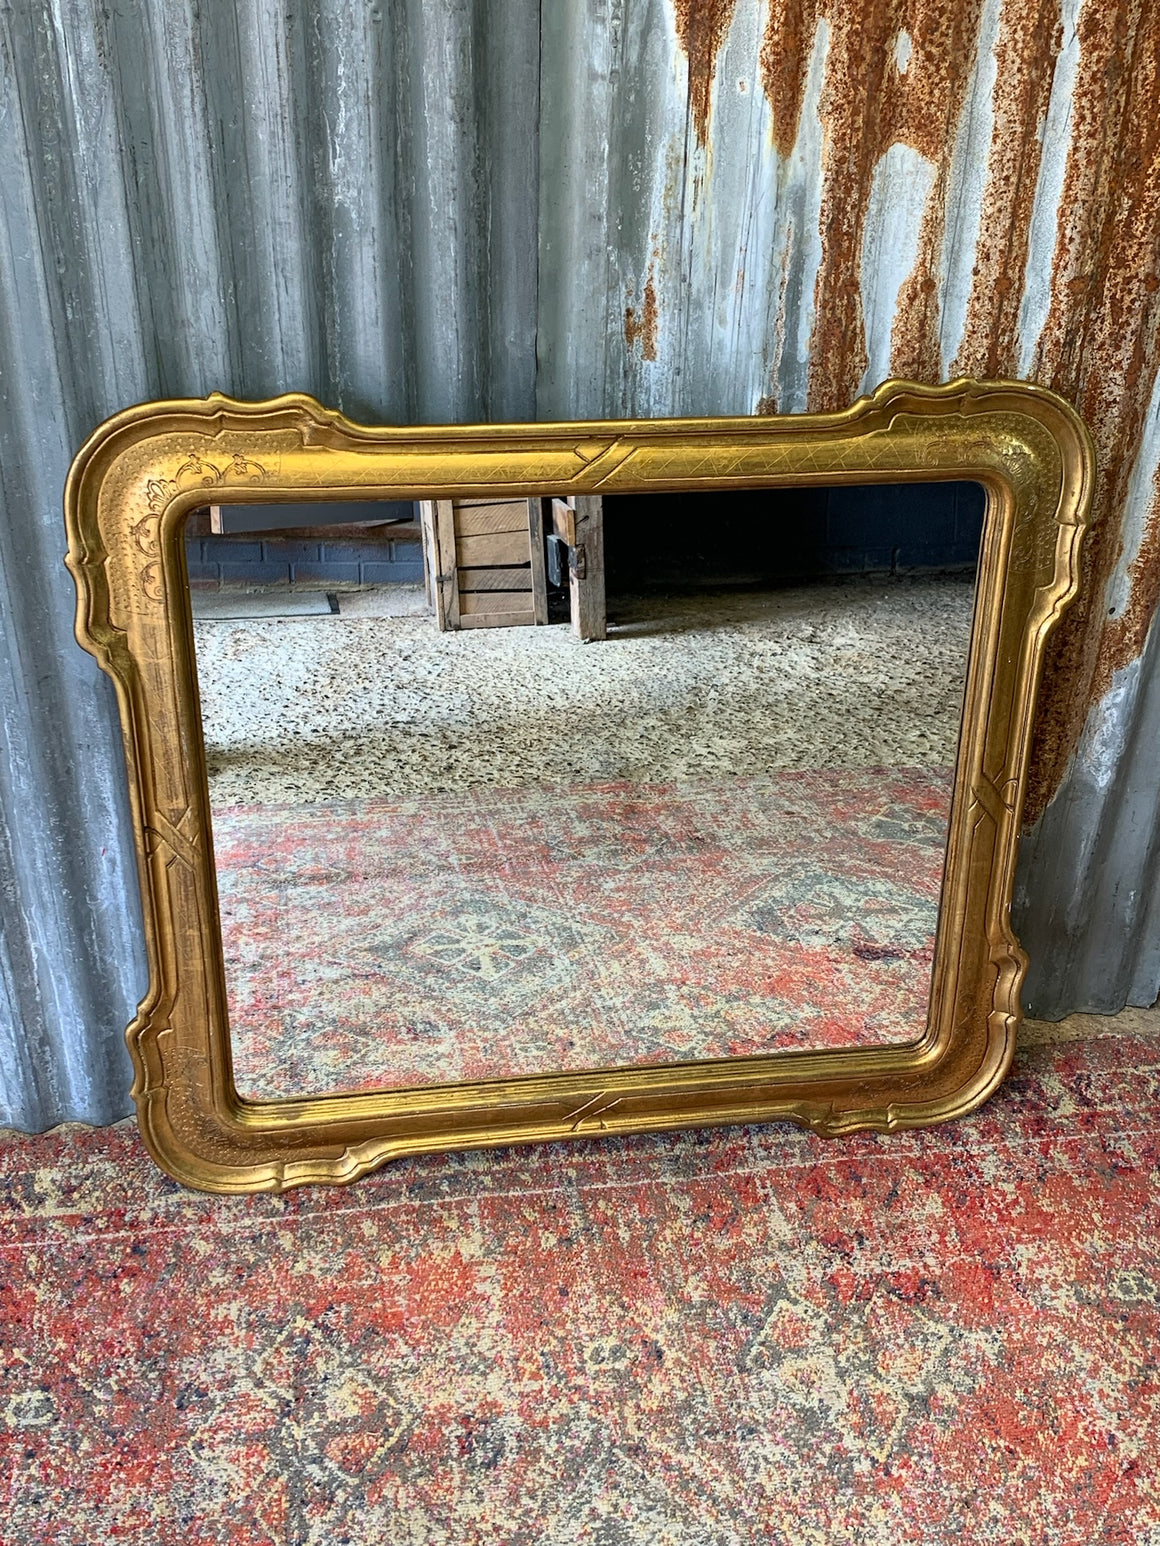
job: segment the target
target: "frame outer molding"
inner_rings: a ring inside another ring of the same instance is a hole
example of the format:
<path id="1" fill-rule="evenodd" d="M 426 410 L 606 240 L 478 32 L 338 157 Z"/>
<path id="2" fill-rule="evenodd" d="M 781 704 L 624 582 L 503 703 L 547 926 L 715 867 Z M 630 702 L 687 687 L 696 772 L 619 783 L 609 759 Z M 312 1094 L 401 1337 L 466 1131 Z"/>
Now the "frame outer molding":
<path id="1" fill-rule="evenodd" d="M 180 1182 L 213 1192 L 276 1191 L 299 1184 L 350 1181 L 399 1155 L 707 1125 L 791 1120 L 824 1136 L 929 1125 L 969 1113 L 998 1088 L 1012 1059 L 1026 959 L 1010 927 L 1010 903 L 1036 693 L 1047 636 L 1078 588 L 1080 541 L 1089 522 L 1095 451 L 1083 421 L 1055 393 L 1025 383 L 956 381 L 936 388 L 892 380 L 838 414 L 767 417 L 416 428 L 360 426 L 299 393 L 253 404 L 221 396 L 140 404 L 100 426 L 77 454 L 65 488 L 68 564 L 78 587 L 77 640 L 114 680 L 120 708 L 150 965 L 150 986 L 127 1032 L 141 1132 L 154 1159 Z M 266 1102 L 242 1100 L 233 1084 L 206 774 L 182 536 L 187 513 L 208 502 L 295 501 L 322 494 L 403 499 L 477 494 L 624 493 L 950 479 L 981 481 L 987 506 L 926 1033 L 910 1045 L 778 1053 L 741 1059 L 554 1073 L 504 1080 Z"/>

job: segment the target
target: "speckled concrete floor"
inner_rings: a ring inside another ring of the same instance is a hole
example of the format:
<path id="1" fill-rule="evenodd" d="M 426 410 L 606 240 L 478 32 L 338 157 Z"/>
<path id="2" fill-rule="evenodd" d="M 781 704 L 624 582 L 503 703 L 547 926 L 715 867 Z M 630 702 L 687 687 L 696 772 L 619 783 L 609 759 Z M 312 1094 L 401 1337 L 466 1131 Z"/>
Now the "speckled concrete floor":
<path id="1" fill-rule="evenodd" d="M 564 626 L 439 634 L 430 618 L 365 615 L 374 601 L 359 602 L 364 614 L 195 623 L 212 797 L 215 804 L 318 801 L 497 786 L 624 779 L 658 783 L 798 768 L 947 765 L 954 760 L 974 587 L 960 579 L 817 584 L 772 592 L 732 592 L 620 602 L 608 641 L 583 644 Z"/>

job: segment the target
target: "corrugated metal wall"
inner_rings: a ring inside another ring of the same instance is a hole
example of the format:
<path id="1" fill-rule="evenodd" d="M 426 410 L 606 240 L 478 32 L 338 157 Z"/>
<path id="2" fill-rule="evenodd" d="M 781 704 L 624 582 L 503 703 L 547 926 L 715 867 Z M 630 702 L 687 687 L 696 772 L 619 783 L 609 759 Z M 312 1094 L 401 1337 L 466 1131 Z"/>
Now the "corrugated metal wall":
<path id="1" fill-rule="evenodd" d="M 1160 699 L 1148 636 L 1157 601 L 1160 309 L 1160 8 L 1143 0 L 865 0 L 592 0 L 585 4 L 447 0 L 27 0 L 0 8 L 0 456 L 4 678 L 0 850 L 4 921 L 0 1120 L 34 1128 L 69 1116 L 102 1121 L 126 1111 L 122 1030 L 144 981 L 112 694 L 71 640 L 72 590 L 61 566 L 60 490 L 71 451 L 102 417 L 140 398 L 222 389 L 247 397 L 300 387 L 362 419 L 416 421 L 835 408 L 885 375 L 1021 374 L 1057 387 L 1088 417 L 1100 450 L 1099 522 L 1085 592 L 1056 645 L 1036 748 L 1031 836 L 1020 875 L 1020 924 L 1035 955 L 1030 1001 L 1043 1014 L 1150 1001 L 1160 980 L 1154 756 Z"/>

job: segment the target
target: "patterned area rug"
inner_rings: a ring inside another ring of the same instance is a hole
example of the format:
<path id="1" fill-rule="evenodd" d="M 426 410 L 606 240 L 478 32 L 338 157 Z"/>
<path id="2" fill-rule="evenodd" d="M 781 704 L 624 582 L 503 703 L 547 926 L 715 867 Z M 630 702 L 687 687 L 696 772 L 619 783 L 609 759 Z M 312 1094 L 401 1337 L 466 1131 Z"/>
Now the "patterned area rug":
<path id="1" fill-rule="evenodd" d="M 394 800 L 229 808 L 214 814 L 215 840 L 238 1085 L 256 1097 L 509 1076 L 548 1070 L 730 1056 L 781 1049 L 907 1041 L 924 1029 L 951 783 L 950 770 L 881 768 L 798 772 L 670 785 L 628 784 L 492 789 Z"/>
<path id="2" fill-rule="evenodd" d="M 969 1542 L 974 1546 L 1158 1546 L 1156 1436 L 1160 1411 L 1160 1075 L 1157 1041 L 1127 1037 L 1031 1051 L 993 1102 L 971 1120 L 928 1132 L 830 1142 L 778 1126 L 483 1153 L 403 1162 L 348 1189 L 229 1200 L 179 1191 L 145 1159 L 132 1126 L 7 1139 L 1 1146 L 0 1540 L 7 1546 L 382 1546 L 869 1546 Z"/>

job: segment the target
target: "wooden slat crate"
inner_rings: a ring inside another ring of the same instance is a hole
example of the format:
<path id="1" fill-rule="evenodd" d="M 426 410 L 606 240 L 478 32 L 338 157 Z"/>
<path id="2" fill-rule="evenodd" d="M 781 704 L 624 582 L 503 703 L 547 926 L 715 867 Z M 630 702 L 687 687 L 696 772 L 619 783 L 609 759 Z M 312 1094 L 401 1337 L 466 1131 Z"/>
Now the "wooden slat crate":
<path id="1" fill-rule="evenodd" d="M 472 499 L 422 502 L 421 508 L 430 595 L 440 630 L 545 624 L 548 618 L 541 503 L 539 499 Z"/>
<path id="2" fill-rule="evenodd" d="M 601 640 L 607 638 L 603 520 L 603 500 L 598 496 L 580 496 L 565 498 L 552 498 L 550 502 L 553 534 L 567 547 L 570 611 L 573 631 L 583 640 Z"/>

